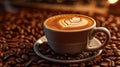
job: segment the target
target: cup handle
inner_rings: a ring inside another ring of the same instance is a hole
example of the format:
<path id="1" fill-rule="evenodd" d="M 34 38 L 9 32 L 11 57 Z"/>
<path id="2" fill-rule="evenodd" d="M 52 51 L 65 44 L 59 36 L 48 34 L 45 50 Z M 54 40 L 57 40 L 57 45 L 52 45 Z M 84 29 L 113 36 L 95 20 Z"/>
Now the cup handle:
<path id="1" fill-rule="evenodd" d="M 95 27 L 91 33 L 92 37 L 94 37 L 96 33 L 101 32 L 105 33 L 106 37 L 105 41 L 104 42 L 104 43 L 99 46 L 95 48 L 89 48 L 87 45 L 87 51 L 92 51 L 99 50 L 105 47 L 109 41 L 111 37 L 110 33 L 108 29 L 103 27 L 96 27 L 96 29 Z"/>

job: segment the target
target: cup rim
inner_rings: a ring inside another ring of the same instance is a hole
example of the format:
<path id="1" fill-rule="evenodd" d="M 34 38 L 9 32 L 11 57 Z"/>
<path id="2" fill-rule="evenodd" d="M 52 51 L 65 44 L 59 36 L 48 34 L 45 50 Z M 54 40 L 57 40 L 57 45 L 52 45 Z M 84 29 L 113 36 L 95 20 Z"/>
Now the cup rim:
<path id="1" fill-rule="evenodd" d="M 96 27 L 96 21 L 91 17 L 85 15 L 79 14 L 59 14 L 61 15 L 56 15 L 48 18 L 44 21 L 43 26 L 45 28 L 52 31 L 61 32 L 75 32 L 84 31 L 94 28 L 92 27 Z M 82 29 L 78 30 L 58 30 L 48 27 L 45 23 L 49 20 L 56 17 L 61 16 L 63 15 L 77 15 L 86 17 L 93 21 L 93 25 L 87 28 Z"/>

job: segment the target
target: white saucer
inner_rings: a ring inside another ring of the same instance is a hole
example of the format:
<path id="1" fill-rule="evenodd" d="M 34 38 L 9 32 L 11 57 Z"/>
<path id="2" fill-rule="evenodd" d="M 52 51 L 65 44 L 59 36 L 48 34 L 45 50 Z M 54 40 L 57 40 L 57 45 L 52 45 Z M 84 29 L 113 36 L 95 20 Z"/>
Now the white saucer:
<path id="1" fill-rule="evenodd" d="M 64 60 L 51 58 L 44 55 L 38 50 L 38 47 L 39 45 L 45 43 L 43 42 L 48 42 L 45 36 L 43 36 L 37 40 L 34 45 L 33 48 L 36 54 L 42 58 L 46 60 L 58 63 L 76 63 L 83 62 L 93 59 L 98 56 L 102 53 L 102 50 L 100 50 L 94 55 L 87 58 L 76 60 Z M 94 38 L 91 40 L 91 42 L 89 46 L 89 48 L 95 48 L 99 46 L 100 44 L 101 46 L 101 43 L 98 39 Z"/>

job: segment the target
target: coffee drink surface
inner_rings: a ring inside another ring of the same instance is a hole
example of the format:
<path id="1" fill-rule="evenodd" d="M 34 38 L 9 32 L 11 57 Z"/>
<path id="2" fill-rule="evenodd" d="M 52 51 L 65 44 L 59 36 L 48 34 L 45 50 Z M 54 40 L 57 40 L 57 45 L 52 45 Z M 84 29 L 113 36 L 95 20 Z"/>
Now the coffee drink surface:
<path id="1" fill-rule="evenodd" d="M 73 30 L 79 30 L 88 28 L 94 24 L 94 21 L 90 18 L 85 16 L 74 14 L 63 14 L 65 15 L 60 15 L 52 17 L 45 21 L 46 28 L 47 26 L 49 29 L 58 30 L 62 30 L 66 31 Z"/>

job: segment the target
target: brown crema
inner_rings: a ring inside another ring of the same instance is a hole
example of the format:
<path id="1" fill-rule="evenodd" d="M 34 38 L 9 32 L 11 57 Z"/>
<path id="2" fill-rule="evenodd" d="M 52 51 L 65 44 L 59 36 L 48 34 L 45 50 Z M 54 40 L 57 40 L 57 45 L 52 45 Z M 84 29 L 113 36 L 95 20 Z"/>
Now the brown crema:
<path id="1" fill-rule="evenodd" d="M 54 30 L 61 31 L 61 30 L 65 31 L 76 30 L 80 30 L 85 29 L 90 27 L 94 24 L 94 20 L 91 18 L 83 15 L 75 14 L 62 14 L 64 15 L 60 15 L 54 16 L 46 20 L 45 23 L 44 23 L 47 28 Z M 59 22 L 61 21 L 59 20 L 70 20 L 72 18 L 75 17 L 79 18 L 81 19 L 79 20 L 84 19 L 87 21 L 87 24 L 79 26 L 73 27 L 62 27 Z"/>

